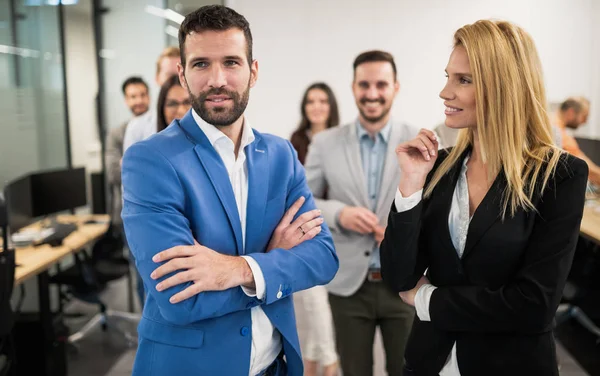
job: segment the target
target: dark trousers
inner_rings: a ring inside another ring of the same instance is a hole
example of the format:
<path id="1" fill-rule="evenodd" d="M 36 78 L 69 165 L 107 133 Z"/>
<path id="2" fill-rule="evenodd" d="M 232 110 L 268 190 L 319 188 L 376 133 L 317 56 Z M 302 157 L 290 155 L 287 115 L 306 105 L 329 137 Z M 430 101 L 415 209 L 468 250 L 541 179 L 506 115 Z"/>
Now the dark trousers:
<path id="1" fill-rule="evenodd" d="M 285 361 L 283 355 L 283 351 L 273 362 L 267 369 L 259 373 L 257 376 L 287 376 L 288 374 L 287 369 L 287 365 Z"/>
<path id="2" fill-rule="evenodd" d="M 331 294 L 329 296 L 336 334 L 336 342 L 341 366 L 344 376 L 371 376 L 373 372 L 373 346 L 376 327 L 379 326 L 382 336 L 386 357 L 386 369 L 388 376 L 401 376 L 403 372 L 404 351 L 415 313 L 414 308 L 404 303 L 397 294 L 383 282 L 373 282 L 365 281 L 356 293 L 348 297 L 343 297 Z"/>

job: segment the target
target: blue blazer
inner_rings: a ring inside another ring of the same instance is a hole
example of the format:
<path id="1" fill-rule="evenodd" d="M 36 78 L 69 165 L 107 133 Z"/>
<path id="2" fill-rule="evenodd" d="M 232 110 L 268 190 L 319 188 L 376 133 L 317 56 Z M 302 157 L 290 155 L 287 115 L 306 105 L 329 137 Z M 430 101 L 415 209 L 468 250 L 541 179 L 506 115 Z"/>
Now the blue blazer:
<path id="1" fill-rule="evenodd" d="M 250 309 L 259 305 L 280 333 L 290 375 L 302 375 L 303 371 L 292 299 L 293 292 L 328 283 L 339 268 L 329 228 L 324 224 L 320 235 L 289 250 L 277 249 L 265 253 L 273 231 L 288 208 L 302 195 L 306 200 L 298 215 L 315 208 L 313 197 L 306 183 L 304 171 L 290 143 L 278 137 L 254 131 L 255 141 L 245 148 L 248 167 L 248 193 L 245 250 L 242 245 L 242 231 L 234 195 L 224 163 L 189 112 L 179 121 L 175 121 L 166 130 L 130 147 L 124 156 L 122 170 L 124 197 L 123 217 L 127 239 L 148 294 L 141 321 L 138 328 L 140 340 L 133 375 L 249 375 L 252 336 Z M 204 292 L 177 304 L 171 304 L 168 299 L 191 284 L 183 284 L 159 293 L 155 288 L 158 282 L 150 278 L 150 273 L 160 265 L 151 260 L 158 252 L 179 245 L 192 245 L 195 239 L 201 244 L 224 254 L 251 256 L 261 268 L 266 284 L 266 295 L 262 301 L 248 296 L 238 287 L 223 291 Z"/>

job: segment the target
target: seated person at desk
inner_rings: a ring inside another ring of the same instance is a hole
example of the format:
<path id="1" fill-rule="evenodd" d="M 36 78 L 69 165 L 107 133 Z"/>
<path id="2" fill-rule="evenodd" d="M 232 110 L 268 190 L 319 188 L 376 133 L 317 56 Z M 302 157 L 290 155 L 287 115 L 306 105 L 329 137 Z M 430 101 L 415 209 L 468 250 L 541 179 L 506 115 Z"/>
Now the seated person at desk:
<path id="1" fill-rule="evenodd" d="M 588 180 L 596 187 L 600 187 L 600 166 L 596 165 L 580 148 L 576 139 L 571 135 L 567 129 L 575 130 L 587 122 L 590 108 L 590 103 L 585 97 L 571 97 L 564 101 L 557 112 L 555 122 L 560 130 L 562 141 L 562 146 L 564 150 L 577 157 L 583 160 L 587 163 L 589 170 Z"/>

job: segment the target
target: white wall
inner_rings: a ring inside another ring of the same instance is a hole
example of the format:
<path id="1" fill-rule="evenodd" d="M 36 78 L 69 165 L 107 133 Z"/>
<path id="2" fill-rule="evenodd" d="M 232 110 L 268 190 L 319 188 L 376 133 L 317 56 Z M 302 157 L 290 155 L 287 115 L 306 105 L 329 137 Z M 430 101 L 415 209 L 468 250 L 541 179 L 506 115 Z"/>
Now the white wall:
<path id="1" fill-rule="evenodd" d="M 91 171 L 101 168 L 101 157 L 98 152 L 99 140 L 95 100 L 98 90 L 96 55 L 91 10 L 91 0 L 82 0 L 75 6 L 65 6 L 65 35 L 67 90 L 69 109 L 70 133 L 72 166 L 85 166 Z"/>
<path id="2" fill-rule="evenodd" d="M 395 55 L 401 89 L 393 110 L 394 116 L 407 121 L 416 126 L 432 128 L 444 120 L 443 107 L 438 95 L 445 82 L 444 69 L 451 51 L 453 33 L 460 26 L 484 18 L 508 19 L 525 28 L 535 39 L 543 63 L 549 101 L 560 101 L 568 95 L 583 95 L 591 98 L 593 106 L 589 124 L 596 124 L 585 128 L 590 135 L 600 136 L 600 80 L 597 75 L 600 64 L 600 2 L 592 0 L 472 0 L 430 0 L 418 2 L 409 0 L 308 0 L 300 1 L 258 0 L 229 0 L 228 4 L 246 17 L 250 22 L 254 39 L 254 56 L 259 62 L 259 80 L 252 93 L 247 115 L 255 128 L 288 138 L 300 119 L 299 106 L 303 90 L 312 82 L 322 80 L 330 84 L 337 95 L 343 122 L 353 121 L 357 113 L 350 88 L 352 77 L 352 62 L 359 53 L 369 49 L 384 49 Z"/>

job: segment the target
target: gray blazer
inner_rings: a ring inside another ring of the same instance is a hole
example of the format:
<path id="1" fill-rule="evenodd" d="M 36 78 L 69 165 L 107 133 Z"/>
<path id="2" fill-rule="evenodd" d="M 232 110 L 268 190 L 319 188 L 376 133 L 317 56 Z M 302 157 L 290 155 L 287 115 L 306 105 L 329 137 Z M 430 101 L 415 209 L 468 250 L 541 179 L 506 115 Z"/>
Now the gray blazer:
<path id="1" fill-rule="evenodd" d="M 105 150 L 105 162 L 108 186 L 110 194 L 109 204 L 109 213 L 114 224 L 122 224 L 121 213 L 122 204 L 121 181 L 121 160 L 123 156 L 123 142 L 126 129 L 128 122 L 118 127 L 110 129 L 106 137 Z"/>
<path id="2" fill-rule="evenodd" d="M 332 294 L 343 296 L 349 296 L 355 293 L 365 280 L 369 265 L 370 255 L 375 244 L 374 235 L 364 235 L 338 227 L 335 216 L 345 205 L 370 208 L 365 177 L 362 167 L 360 148 L 356 130 L 356 122 L 342 126 L 331 128 L 316 135 L 310 144 L 305 165 L 308 184 L 315 198 L 316 203 L 331 231 L 339 260 L 339 270 L 336 276 L 327 287 Z M 375 213 L 378 217 L 381 225 L 386 226 L 388 216 L 399 182 L 399 169 L 395 152 L 397 144 L 414 138 L 420 130 L 402 123 L 392 122 L 392 129 L 390 135 L 377 205 Z M 326 191 L 327 199 L 323 199 Z"/>

